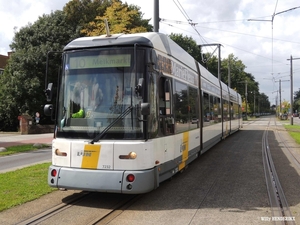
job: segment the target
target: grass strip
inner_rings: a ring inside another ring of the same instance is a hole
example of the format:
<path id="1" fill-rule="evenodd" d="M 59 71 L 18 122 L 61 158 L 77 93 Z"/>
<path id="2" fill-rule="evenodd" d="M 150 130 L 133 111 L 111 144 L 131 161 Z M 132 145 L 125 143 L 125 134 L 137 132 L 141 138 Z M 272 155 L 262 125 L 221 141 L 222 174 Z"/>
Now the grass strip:
<path id="1" fill-rule="evenodd" d="M 14 171 L 7 172 L 0 175 L 0 212 L 13 207 L 36 199 L 57 189 L 49 187 L 47 181 L 48 168 L 51 163 L 42 163 L 44 164 L 39 164 Z"/>
<path id="2" fill-rule="evenodd" d="M 0 152 L 0 156 L 2 156 L 14 154 L 28 151 L 37 150 L 43 148 L 49 147 L 49 145 L 42 144 L 40 145 L 34 146 L 34 144 L 27 144 L 23 145 L 20 145 L 8 147 L 7 146 L 6 151 Z"/>
<path id="3" fill-rule="evenodd" d="M 295 140 L 297 144 L 300 144 L 300 125 L 284 125 L 285 128 L 291 137 Z"/>

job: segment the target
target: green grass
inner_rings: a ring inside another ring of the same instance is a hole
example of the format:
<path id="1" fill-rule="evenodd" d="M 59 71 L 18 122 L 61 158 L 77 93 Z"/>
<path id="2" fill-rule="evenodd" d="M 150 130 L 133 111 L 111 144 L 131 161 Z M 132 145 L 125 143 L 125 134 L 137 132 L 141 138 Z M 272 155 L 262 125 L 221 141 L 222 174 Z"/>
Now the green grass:
<path id="1" fill-rule="evenodd" d="M 300 144 L 300 125 L 284 125 L 284 126 L 290 135 L 296 142 L 298 144 Z"/>
<path id="2" fill-rule="evenodd" d="M 48 168 L 51 163 L 43 163 L 45 164 L 40 164 L 13 171 L 0 174 L 0 212 L 15 206 L 31 201 L 51 192 L 58 189 L 49 187 L 47 181 Z"/>
<path id="3" fill-rule="evenodd" d="M 13 154 L 23 152 L 35 150 L 47 147 L 49 147 L 49 145 L 41 144 L 43 145 L 33 146 L 33 144 L 26 144 L 24 145 L 14 146 L 8 147 L 7 146 L 6 151 L 0 152 L 0 156 L 10 155 Z"/>

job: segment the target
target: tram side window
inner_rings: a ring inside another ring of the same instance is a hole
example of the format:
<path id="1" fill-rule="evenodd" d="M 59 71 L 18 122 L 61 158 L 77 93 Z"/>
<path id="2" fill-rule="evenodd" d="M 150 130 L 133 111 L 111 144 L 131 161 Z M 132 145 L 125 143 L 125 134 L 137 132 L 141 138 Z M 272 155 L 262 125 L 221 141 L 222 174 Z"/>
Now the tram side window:
<path id="1" fill-rule="evenodd" d="M 216 97 L 212 95 L 211 94 L 209 99 L 210 103 L 210 111 L 208 116 L 207 114 L 207 118 L 210 122 L 210 124 L 213 124 L 215 119 L 214 110 L 214 101 L 216 100 L 214 100 Z"/>
<path id="2" fill-rule="evenodd" d="M 219 97 L 214 96 L 214 103 L 213 105 L 214 109 L 213 111 L 214 115 L 214 119 L 215 123 L 217 123 L 221 122 L 221 102 Z"/>
<path id="3" fill-rule="evenodd" d="M 162 136 L 167 135 L 174 134 L 174 124 L 175 126 L 172 105 L 172 89 L 171 80 L 167 78 L 163 77 L 161 77 L 159 83 L 159 116 L 160 130 L 159 135 Z"/>
<path id="4" fill-rule="evenodd" d="M 234 113 L 234 109 L 233 104 L 234 103 L 230 102 L 230 106 L 229 110 L 231 111 L 229 111 L 230 115 L 230 120 L 234 120 L 234 116 L 235 118 Z"/>
<path id="5" fill-rule="evenodd" d="M 199 103 L 198 98 L 197 89 L 190 87 L 188 89 L 188 97 L 189 105 L 188 107 L 189 111 L 189 115 L 190 129 L 194 129 L 199 127 L 199 114 L 198 105 Z"/>
<path id="6" fill-rule="evenodd" d="M 238 104 L 234 103 L 233 104 L 233 115 L 234 119 L 238 119 L 239 117 L 239 115 Z"/>
<path id="7" fill-rule="evenodd" d="M 209 118 L 210 112 L 211 112 L 210 107 L 210 96 L 209 94 L 204 92 L 203 95 L 203 116 L 204 114 L 203 119 L 203 126 L 207 126 L 210 125 L 209 120 L 210 122 Z"/>
<path id="8" fill-rule="evenodd" d="M 230 120 L 228 111 L 229 109 L 229 105 L 227 100 L 223 100 L 223 121 L 227 121 Z"/>
<path id="9" fill-rule="evenodd" d="M 189 130 L 189 111 L 188 92 L 188 87 L 186 84 L 176 81 L 174 87 L 175 85 L 174 95 L 173 100 L 174 98 L 174 112 L 176 120 L 176 133 L 180 133 Z"/>

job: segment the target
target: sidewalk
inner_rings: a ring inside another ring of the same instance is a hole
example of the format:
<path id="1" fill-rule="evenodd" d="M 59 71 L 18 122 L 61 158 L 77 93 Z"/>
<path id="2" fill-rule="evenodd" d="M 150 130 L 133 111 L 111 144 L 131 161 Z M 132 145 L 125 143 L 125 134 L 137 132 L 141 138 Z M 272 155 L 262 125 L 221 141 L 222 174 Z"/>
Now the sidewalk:
<path id="1" fill-rule="evenodd" d="M 53 138 L 53 133 L 39 134 L 34 134 L 22 135 L 18 133 L 0 133 L 0 147 L 7 147 L 19 145 L 28 144 L 44 144 L 51 145 Z"/>

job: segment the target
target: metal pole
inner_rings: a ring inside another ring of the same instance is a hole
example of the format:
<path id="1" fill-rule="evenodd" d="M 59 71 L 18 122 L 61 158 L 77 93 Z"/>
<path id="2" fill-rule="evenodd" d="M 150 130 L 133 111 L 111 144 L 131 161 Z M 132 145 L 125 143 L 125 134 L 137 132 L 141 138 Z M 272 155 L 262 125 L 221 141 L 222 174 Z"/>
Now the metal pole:
<path id="1" fill-rule="evenodd" d="M 288 59 L 286 60 L 290 60 L 290 70 L 291 86 L 291 97 L 290 95 L 291 100 L 290 107 L 291 115 L 290 124 L 293 125 L 293 60 L 297 60 L 300 59 L 300 58 L 293 58 L 291 54 L 290 59 Z"/>
<path id="2" fill-rule="evenodd" d="M 228 85 L 231 89 L 231 77 L 230 64 L 230 55 L 228 55 Z"/>
<path id="3" fill-rule="evenodd" d="M 255 97 L 256 99 L 255 94 L 255 90 L 254 92 L 254 115 L 256 115 L 255 110 Z"/>
<path id="4" fill-rule="evenodd" d="M 154 32 L 158 32 L 159 30 L 159 0 L 154 0 L 154 20 L 153 18 L 154 22 Z"/>
<path id="5" fill-rule="evenodd" d="M 282 105 L 281 100 L 281 80 L 279 80 L 279 97 L 280 111 L 280 116 L 283 114 L 281 113 L 282 111 L 281 103 Z"/>
<path id="6" fill-rule="evenodd" d="M 245 95 L 246 109 L 246 121 L 247 119 L 247 80 L 245 80 Z"/>
<path id="7" fill-rule="evenodd" d="M 218 78 L 220 82 L 221 78 L 220 69 L 221 65 L 221 46 L 220 48 L 221 44 L 218 44 Z"/>
<path id="8" fill-rule="evenodd" d="M 293 65 L 292 67 L 293 63 L 292 65 L 293 59 L 291 54 L 290 59 L 290 71 L 291 87 L 291 96 L 290 109 L 291 115 L 290 120 L 290 124 L 293 125 Z"/>

